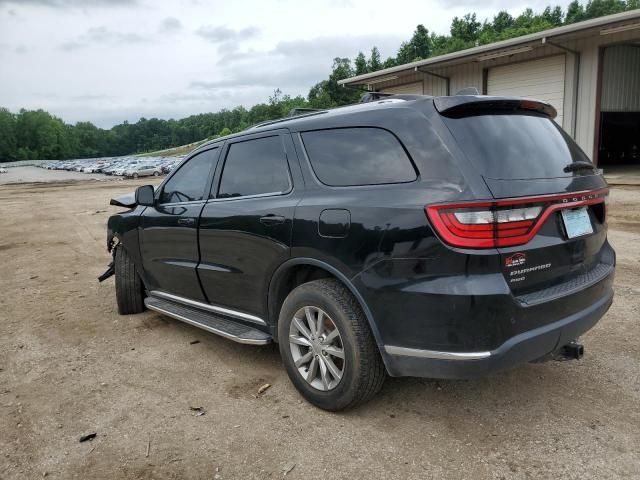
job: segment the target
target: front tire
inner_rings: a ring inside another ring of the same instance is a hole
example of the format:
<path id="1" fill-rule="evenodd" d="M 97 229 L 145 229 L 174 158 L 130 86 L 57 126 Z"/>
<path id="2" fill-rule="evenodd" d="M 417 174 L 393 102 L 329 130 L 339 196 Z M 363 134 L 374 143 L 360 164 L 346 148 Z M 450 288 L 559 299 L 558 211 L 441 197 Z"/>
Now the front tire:
<path id="1" fill-rule="evenodd" d="M 359 304 L 346 287 L 336 279 L 320 279 L 302 285 L 294 289 L 286 298 L 281 309 L 278 326 L 278 336 L 280 353 L 291 381 L 306 400 L 320 408 L 331 411 L 336 411 L 352 408 L 369 400 L 379 391 L 386 377 L 385 368 L 366 318 Z"/>
<path id="2" fill-rule="evenodd" d="M 133 173 L 132 177 L 133 179 L 137 179 L 139 175 L 137 173 Z"/>
<path id="3" fill-rule="evenodd" d="M 138 274 L 134 263 L 122 245 L 116 246 L 115 263 L 115 278 L 116 296 L 118 308 L 118 313 L 122 315 L 141 313 L 144 309 L 144 290 L 142 282 Z"/>

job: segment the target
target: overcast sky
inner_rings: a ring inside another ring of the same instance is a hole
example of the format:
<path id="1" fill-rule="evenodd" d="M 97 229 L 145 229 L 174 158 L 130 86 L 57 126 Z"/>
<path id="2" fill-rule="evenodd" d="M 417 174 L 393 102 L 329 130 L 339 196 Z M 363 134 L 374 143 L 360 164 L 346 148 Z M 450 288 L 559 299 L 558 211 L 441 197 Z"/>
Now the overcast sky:
<path id="1" fill-rule="evenodd" d="M 432 32 L 447 33 L 452 18 L 474 10 L 482 21 L 504 8 L 516 16 L 528 6 L 540 11 L 549 2 L 536 0 L 412 0 L 406 1 L 350 0 L 295 0 L 253 1 L 231 0 L 0 0 L 0 105 L 11 110 L 43 108 L 70 123 L 87 120 L 103 127 L 109 127 L 124 120 L 135 121 L 140 117 L 181 118 L 188 115 L 266 101 L 276 87 L 293 96 L 307 94 L 310 87 L 328 75 L 333 57 L 340 56 L 354 57 L 360 49 L 368 53 L 372 45 L 378 46 L 384 58 L 395 54 L 401 42 L 409 39 L 417 24 L 422 23 Z M 567 1 L 556 2 L 566 7 Z"/>

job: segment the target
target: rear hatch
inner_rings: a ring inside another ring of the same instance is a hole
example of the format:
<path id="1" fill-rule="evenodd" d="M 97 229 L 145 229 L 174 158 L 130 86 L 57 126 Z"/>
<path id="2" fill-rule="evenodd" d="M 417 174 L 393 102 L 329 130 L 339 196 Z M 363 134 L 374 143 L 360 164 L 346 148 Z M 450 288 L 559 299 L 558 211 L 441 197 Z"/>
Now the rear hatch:
<path id="1" fill-rule="evenodd" d="M 606 240 L 605 198 L 608 192 L 606 183 L 582 150 L 553 120 L 556 111 L 550 105 L 533 100 L 476 96 L 472 97 L 440 97 L 433 101 L 460 149 L 471 165 L 482 177 L 493 197 L 492 201 L 475 202 L 433 211 L 431 215 L 443 220 L 445 228 L 460 238 L 450 238 L 448 242 L 456 246 L 471 248 L 496 248 L 500 254 L 503 273 L 514 294 L 532 302 L 545 298 L 532 293 L 544 290 L 551 296 L 562 293 L 558 285 L 568 285 L 578 289 L 582 283 L 595 280 L 598 272 L 605 273 L 607 263 L 613 263 L 613 259 L 607 257 Z"/>

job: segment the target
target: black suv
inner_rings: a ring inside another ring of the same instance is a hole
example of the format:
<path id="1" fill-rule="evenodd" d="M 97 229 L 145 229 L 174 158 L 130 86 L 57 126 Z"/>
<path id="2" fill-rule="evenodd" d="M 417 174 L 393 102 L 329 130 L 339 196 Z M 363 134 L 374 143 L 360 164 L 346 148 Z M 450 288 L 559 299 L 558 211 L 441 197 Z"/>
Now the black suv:
<path id="1" fill-rule="evenodd" d="M 612 304 L 615 255 L 607 240 L 606 209 L 607 183 L 576 144 L 552 119 L 556 112 L 549 104 L 527 99 L 462 95 L 445 97 L 401 96 L 274 121 L 207 143 L 190 154 L 159 187 L 140 186 L 134 196 L 111 202 L 131 209 L 108 219 L 108 247 L 115 259 L 105 278 L 115 270 L 119 313 L 139 313 L 146 307 L 241 343 L 260 345 L 276 341 L 292 383 L 308 401 L 327 410 L 341 410 L 367 400 L 379 390 L 386 375 L 467 379 L 521 363 L 556 358 L 580 358 L 583 347 L 575 340 L 594 325 Z"/>

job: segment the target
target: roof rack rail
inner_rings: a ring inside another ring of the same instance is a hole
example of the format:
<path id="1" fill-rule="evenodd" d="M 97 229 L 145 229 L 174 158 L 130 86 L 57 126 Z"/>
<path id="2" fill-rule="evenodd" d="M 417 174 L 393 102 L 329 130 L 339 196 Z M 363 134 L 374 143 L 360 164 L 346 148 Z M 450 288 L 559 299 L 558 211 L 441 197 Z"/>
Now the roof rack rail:
<path id="1" fill-rule="evenodd" d="M 295 108 L 286 116 L 281 118 L 260 122 L 247 128 L 246 130 L 249 130 L 264 126 L 275 124 L 287 121 L 292 119 L 292 117 L 303 117 L 316 115 L 328 112 L 326 109 L 315 109 Z M 299 114 L 292 114 L 290 113 L 295 110 L 306 110 Z"/>
<path id="2" fill-rule="evenodd" d="M 297 108 L 293 108 L 288 112 L 287 117 L 292 117 L 307 113 L 324 111 L 323 110 L 323 109 L 310 108 L 302 107 L 295 107 Z"/>
<path id="3" fill-rule="evenodd" d="M 396 94 L 392 93 L 378 92 L 368 92 L 364 94 L 363 94 L 360 100 L 360 103 L 366 103 L 376 101 Z"/>
<path id="4" fill-rule="evenodd" d="M 459 96 L 466 95 L 481 95 L 476 87 L 467 87 L 460 90 L 455 94 L 456 96 L 461 95 Z"/>

